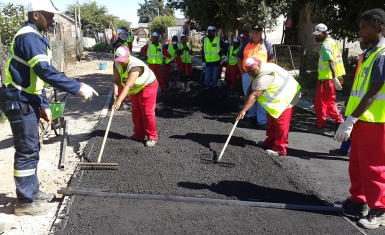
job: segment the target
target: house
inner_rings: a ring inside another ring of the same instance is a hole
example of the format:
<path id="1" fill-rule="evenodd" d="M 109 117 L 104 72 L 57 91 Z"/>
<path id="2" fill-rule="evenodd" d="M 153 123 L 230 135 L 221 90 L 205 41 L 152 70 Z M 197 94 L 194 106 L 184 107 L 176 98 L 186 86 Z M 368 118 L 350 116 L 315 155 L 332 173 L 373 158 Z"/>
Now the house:
<path id="1" fill-rule="evenodd" d="M 139 38 L 148 38 L 150 35 L 149 27 L 149 23 L 139 23 L 138 26 L 137 34 L 134 33 L 135 36 Z"/>

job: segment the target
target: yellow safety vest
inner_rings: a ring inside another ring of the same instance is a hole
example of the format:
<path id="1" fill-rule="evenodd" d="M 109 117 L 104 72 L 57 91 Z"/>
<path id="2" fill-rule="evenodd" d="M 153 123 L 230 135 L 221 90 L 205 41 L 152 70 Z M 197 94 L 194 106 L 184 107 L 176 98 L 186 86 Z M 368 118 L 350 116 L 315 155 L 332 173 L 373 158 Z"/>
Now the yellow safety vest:
<path id="1" fill-rule="evenodd" d="M 274 76 L 274 80 L 270 85 L 257 100 L 265 109 L 269 114 L 275 118 L 277 118 L 285 111 L 296 95 L 299 91 L 301 87 L 297 81 L 286 71 L 278 65 L 271 63 L 262 63 L 261 70 L 257 77 L 252 79 L 254 81 L 264 75 L 270 75 Z"/>
<path id="2" fill-rule="evenodd" d="M 169 44 L 168 47 L 168 51 L 171 56 L 175 58 L 176 56 L 177 51 L 175 50 L 173 44 Z M 164 64 L 169 64 L 172 60 L 172 59 L 166 57 L 164 61 L 166 63 Z"/>
<path id="3" fill-rule="evenodd" d="M 46 54 L 37 55 L 28 61 L 28 62 L 15 55 L 14 50 L 14 42 L 17 37 L 23 34 L 32 33 L 39 35 L 41 37 L 45 37 L 30 26 L 25 26 L 18 31 L 14 37 L 10 46 L 10 50 L 6 64 L 5 77 L 4 85 L 7 87 L 11 85 L 19 90 L 23 91 L 29 94 L 36 95 L 40 95 L 44 86 L 48 85 L 35 74 L 33 67 L 38 63 L 44 61 L 50 64 L 52 57 L 52 53 L 48 46 L 46 49 Z M 14 59 L 30 68 L 30 86 L 26 88 L 22 87 L 18 84 L 13 81 L 12 76 L 9 69 L 12 59 Z"/>
<path id="4" fill-rule="evenodd" d="M 236 56 L 237 52 L 238 54 L 239 48 L 239 47 L 235 50 L 234 51 L 234 46 L 231 46 L 230 49 L 228 56 L 228 59 L 229 65 L 233 66 L 237 64 L 238 58 Z"/>
<path id="5" fill-rule="evenodd" d="M 219 52 L 220 50 L 220 38 L 218 37 L 214 37 L 212 43 L 208 37 L 205 37 L 203 48 L 204 50 L 205 61 L 208 62 L 215 62 L 220 60 Z"/>
<path id="6" fill-rule="evenodd" d="M 158 46 L 156 46 L 151 42 L 148 43 L 147 55 L 148 59 L 147 60 L 148 64 L 157 64 L 161 65 L 163 62 L 163 44 L 162 46 L 159 42 Z"/>
<path id="7" fill-rule="evenodd" d="M 322 45 L 324 45 L 331 50 L 332 54 L 332 58 L 334 62 L 337 77 L 340 77 L 346 74 L 345 71 L 341 54 L 338 44 L 334 40 L 330 38 L 326 38 Z M 329 61 L 323 61 L 322 58 L 322 53 L 320 53 L 319 61 L 318 74 L 318 80 L 328 80 L 333 78 L 331 70 L 330 71 Z"/>
<path id="8" fill-rule="evenodd" d="M 128 37 L 127 42 L 133 42 L 134 38 L 134 37 L 131 33 Z"/>
<path id="9" fill-rule="evenodd" d="M 367 59 L 363 61 L 361 65 L 359 66 L 359 70 L 354 79 L 354 81 L 345 114 L 347 116 L 351 115 L 360 103 L 365 94 L 367 93 L 370 87 L 371 82 L 371 78 L 373 66 L 375 62 L 380 56 L 385 54 L 385 45 L 382 45 L 375 51 L 371 53 Z M 371 105 L 358 119 L 362 121 L 374 123 L 385 123 L 385 86 L 383 85 L 375 101 Z"/>
<path id="10" fill-rule="evenodd" d="M 192 63 L 192 57 L 189 52 L 189 51 L 184 50 L 183 49 L 184 47 L 182 43 L 178 44 L 178 46 L 179 50 L 183 50 L 183 54 L 182 52 L 181 59 L 184 64 L 185 63 Z M 192 48 L 190 43 L 186 43 L 187 47 L 191 50 Z"/>
<path id="11" fill-rule="evenodd" d="M 114 56 L 116 53 L 117 48 L 121 47 L 119 46 L 124 46 L 128 47 L 128 42 L 126 41 L 122 43 L 119 43 L 114 49 Z"/>
<path id="12" fill-rule="evenodd" d="M 132 87 L 128 93 L 130 95 L 139 93 L 146 85 L 150 84 L 156 80 L 156 78 L 154 74 L 148 67 L 144 62 L 136 58 L 137 57 L 130 56 L 129 62 L 126 70 L 117 62 L 115 62 L 115 66 L 118 71 L 119 72 L 122 86 L 125 86 L 130 72 L 131 68 L 136 67 L 141 67 L 143 72 L 136 80 L 133 87 Z"/>

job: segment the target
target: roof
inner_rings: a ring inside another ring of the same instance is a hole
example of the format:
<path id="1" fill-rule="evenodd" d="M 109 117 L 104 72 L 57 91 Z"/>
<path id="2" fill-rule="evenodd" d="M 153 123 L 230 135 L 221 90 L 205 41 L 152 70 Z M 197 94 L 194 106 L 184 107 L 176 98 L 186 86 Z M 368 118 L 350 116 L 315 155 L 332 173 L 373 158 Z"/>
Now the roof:
<path id="1" fill-rule="evenodd" d="M 150 23 L 138 23 L 138 27 L 141 28 L 148 28 L 149 24 Z"/>

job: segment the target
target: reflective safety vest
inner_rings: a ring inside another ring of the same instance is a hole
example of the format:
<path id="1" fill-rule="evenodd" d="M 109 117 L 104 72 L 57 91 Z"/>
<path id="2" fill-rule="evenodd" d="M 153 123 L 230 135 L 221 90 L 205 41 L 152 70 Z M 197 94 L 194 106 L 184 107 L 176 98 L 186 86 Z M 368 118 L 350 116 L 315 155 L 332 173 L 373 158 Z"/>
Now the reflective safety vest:
<path id="1" fill-rule="evenodd" d="M 262 63 L 260 72 L 257 77 L 252 79 L 254 81 L 264 75 L 270 75 L 274 76 L 274 80 L 270 85 L 257 100 L 265 109 L 269 114 L 275 118 L 277 118 L 285 111 L 301 88 L 299 84 L 289 73 L 279 66 L 275 64 L 271 63 Z"/>
<path id="2" fill-rule="evenodd" d="M 338 44 L 334 40 L 330 38 L 326 38 L 322 45 L 326 46 L 332 53 L 332 58 L 334 62 L 337 77 L 340 77 L 346 74 L 345 71 L 341 54 Z M 330 71 L 329 61 L 323 61 L 322 58 L 322 53 L 320 53 L 318 71 L 318 80 L 328 80 L 333 78 L 331 70 Z"/>
<path id="3" fill-rule="evenodd" d="M 180 56 L 183 63 L 192 63 L 192 57 L 189 52 L 190 51 L 184 50 L 184 46 L 181 42 L 179 45 L 178 43 L 178 49 L 181 50 L 182 50 L 182 55 Z M 187 47 L 191 50 L 192 48 L 190 43 L 186 43 Z"/>
<path id="4" fill-rule="evenodd" d="M 168 51 L 171 56 L 175 58 L 177 56 L 177 52 L 174 48 L 173 44 L 169 44 L 168 47 Z M 165 64 L 169 64 L 172 60 L 172 59 L 165 57 L 165 61 L 164 59 Z"/>
<path id="5" fill-rule="evenodd" d="M 377 50 L 372 52 L 366 60 L 364 60 L 358 68 L 359 70 L 354 79 L 351 93 L 346 110 L 345 115 L 347 116 L 351 115 L 360 103 L 365 94 L 367 93 L 370 87 L 371 82 L 371 78 L 373 66 L 375 62 L 381 55 L 385 55 L 385 45 L 381 45 Z M 385 86 L 383 85 L 376 99 L 371 105 L 358 119 L 362 121 L 374 123 L 385 123 Z"/>
<path id="6" fill-rule="evenodd" d="M 259 59 L 263 62 L 267 62 L 268 54 L 267 49 L 265 45 L 265 41 L 261 42 L 263 43 L 259 43 L 256 45 L 253 43 L 247 43 L 247 45 L 245 46 L 243 54 L 244 54 L 242 65 L 244 71 L 247 71 L 245 64 L 246 59 L 251 57 L 255 57 Z"/>
<path id="7" fill-rule="evenodd" d="M 219 52 L 220 50 L 220 38 L 215 36 L 213 40 L 212 43 L 208 37 L 205 37 L 203 48 L 204 50 L 205 61 L 208 62 L 216 62 L 220 60 Z"/>
<path id="8" fill-rule="evenodd" d="M 20 90 L 32 95 L 41 95 L 44 85 L 48 85 L 42 80 L 37 76 L 33 70 L 33 68 L 37 63 L 45 61 L 50 64 L 52 57 L 52 53 L 48 46 L 46 49 L 46 54 L 37 55 L 28 61 L 26 61 L 15 55 L 14 50 L 14 42 L 17 37 L 23 34 L 32 33 L 39 35 L 41 37 L 45 37 L 30 26 L 25 26 L 18 31 L 14 37 L 11 44 L 6 64 L 5 77 L 4 85 L 7 87 L 11 85 L 19 90 Z M 30 86 L 25 88 L 17 84 L 13 81 L 12 76 L 9 69 L 12 59 L 16 60 L 21 63 L 29 67 L 30 69 Z"/>
<path id="9" fill-rule="evenodd" d="M 134 67 L 141 67 L 142 71 L 142 73 L 136 80 L 133 87 L 129 90 L 128 94 L 136 94 L 140 92 L 146 85 L 150 84 L 156 80 L 156 78 L 153 72 L 148 67 L 144 62 L 136 58 L 137 57 L 130 56 L 129 58 L 129 62 L 125 71 L 123 67 L 119 63 L 115 62 L 115 66 L 118 71 L 119 72 L 122 86 L 125 86 L 131 69 Z"/>
<path id="10" fill-rule="evenodd" d="M 161 65 L 163 62 L 163 44 L 162 46 L 159 42 L 158 46 L 156 46 L 151 42 L 148 43 L 147 55 L 148 59 L 147 60 L 148 64 L 157 64 Z"/>
<path id="11" fill-rule="evenodd" d="M 117 48 L 121 47 L 119 46 L 124 46 L 128 47 L 128 42 L 126 41 L 122 43 L 119 43 L 114 49 L 114 56 L 116 53 Z"/>
<path id="12" fill-rule="evenodd" d="M 134 37 L 131 33 L 128 37 L 127 42 L 133 42 L 134 38 Z"/>
<path id="13" fill-rule="evenodd" d="M 228 56 L 228 61 L 229 65 L 233 66 L 237 64 L 237 60 L 238 60 L 236 56 L 236 55 L 238 52 L 240 48 L 238 46 L 238 48 L 234 50 L 234 46 L 231 46 L 230 49 Z"/>

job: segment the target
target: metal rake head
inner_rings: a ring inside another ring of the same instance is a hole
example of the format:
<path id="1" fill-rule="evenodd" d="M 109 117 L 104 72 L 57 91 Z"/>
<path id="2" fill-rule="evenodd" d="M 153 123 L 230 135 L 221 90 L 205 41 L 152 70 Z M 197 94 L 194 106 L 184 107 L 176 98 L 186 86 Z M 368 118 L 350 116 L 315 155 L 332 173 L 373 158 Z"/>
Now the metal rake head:
<path id="1" fill-rule="evenodd" d="M 201 158 L 201 163 L 206 164 L 217 164 L 217 165 L 222 167 L 231 168 L 236 167 L 236 164 L 227 162 L 223 162 L 215 160 L 209 159 L 205 159 Z"/>
<path id="2" fill-rule="evenodd" d="M 118 164 L 116 163 L 78 163 L 77 168 L 77 169 L 82 170 L 118 170 Z"/>

